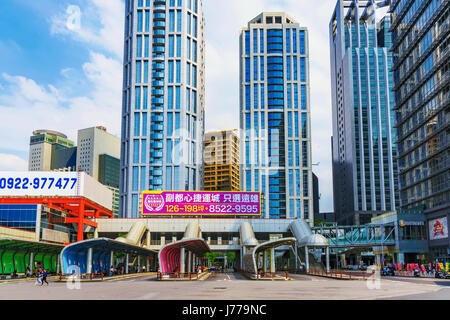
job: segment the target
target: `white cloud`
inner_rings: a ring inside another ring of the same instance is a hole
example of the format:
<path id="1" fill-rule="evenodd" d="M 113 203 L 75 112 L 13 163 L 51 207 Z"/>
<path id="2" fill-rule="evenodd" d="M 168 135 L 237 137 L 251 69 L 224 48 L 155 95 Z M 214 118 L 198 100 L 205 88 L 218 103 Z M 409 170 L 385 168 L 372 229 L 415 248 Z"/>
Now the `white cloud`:
<path id="1" fill-rule="evenodd" d="M 86 77 L 91 83 L 91 92 L 87 92 L 87 96 L 66 96 L 63 92 L 52 86 L 43 86 L 30 79 L 20 76 L 3 75 L 4 84 L 6 88 L 5 93 L 0 93 L 0 117 L 3 123 L 0 128 L 1 144 L 2 148 L 20 151 L 28 151 L 28 139 L 34 129 L 53 129 L 67 134 L 71 139 L 76 140 L 76 133 L 78 129 L 101 125 L 106 126 L 111 133 L 120 136 L 121 101 L 121 81 L 115 81 L 111 79 L 121 77 L 121 64 L 117 61 L 106 57 L 100 54 L 92 52 L 90 61 L 84 64 L 83 68 Z"/>
<path id="2" fill-rule="evenodd" d="M 51 17 L 51 33 L 55 35 L 66 35 L 70 36 L 75 40 L 106 51 L 112 53 L 118 58 L 122 58 L 123 54 L 124 7 L 124 0 L 92 0 L 85 6 L 81 7 L 74 5 L 67 6 L 66 11 Z"/>
<path id="3" fill-rule="evenodd" d="M 17 156 L 9 154 L 0 153 L 0 171 L 24 171 L 28 169 L 28 162 L 21 158 Z"/>

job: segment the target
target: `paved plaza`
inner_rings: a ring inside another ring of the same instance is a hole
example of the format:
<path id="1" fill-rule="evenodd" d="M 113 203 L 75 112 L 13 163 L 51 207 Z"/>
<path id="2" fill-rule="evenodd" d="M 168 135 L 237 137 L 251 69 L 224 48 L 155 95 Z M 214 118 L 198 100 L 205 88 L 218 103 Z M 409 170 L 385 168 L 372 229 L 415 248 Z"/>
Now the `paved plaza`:
<path id="1" fill-rule="evenodd" d="M 298 300 L 322 300 L 326 299 L 349 300 L 398 299 L 441 299 L 450 300 L 450 280 L 422 279 L 382 278 L 377 289 L 376 283 L 369 284 L 370 290 L 366 281 L 360 280 L 340 280 L 301 275 L 292 275 L 292 281 L 260 281 L 248 280 L 240 274 L 232 273 L 214 273 L 205 280 L 195 281 L 157 281 L 155 275 L 138 277 L 122 280 L 102 282 L 82 282 L 80 289 L 68 289 L 65 283 L 51 281 L 49 286 L 35 287 L 33 282 L 7 283 L 0 284 L 0 299 L 25 300 L 45 299 L 52 300 L 156 300 Z"/>

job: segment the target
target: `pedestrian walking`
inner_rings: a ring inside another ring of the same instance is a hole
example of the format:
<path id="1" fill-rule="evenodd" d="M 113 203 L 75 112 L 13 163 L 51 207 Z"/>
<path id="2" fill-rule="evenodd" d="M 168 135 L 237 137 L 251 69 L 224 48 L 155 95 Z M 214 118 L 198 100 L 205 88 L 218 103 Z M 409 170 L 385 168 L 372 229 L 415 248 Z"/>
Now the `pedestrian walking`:
<path id="1" fill-rule="evenodd" d="M 36 274 L 36 281 L 34 285 L 36 286 L 37 285 L 41 283 L 41 274 L 39 270 L 38 270 Z"/>
<path id="2" fill-rule="evenodd" d="M 44 270 L 42 274 L 42 276 L 41 287 L 44 283 L 44 281 L 47 285 L 48 287 L 49 283 L 47 281 L 47 274 L 48 276 L 47 270 Z"/>
<path id="3" fill-rule="evenodd" d="M 111 266 L 110 271 L 110 276 L 112 277 L 114 274 L 114 268 L 115 267 Z"/>

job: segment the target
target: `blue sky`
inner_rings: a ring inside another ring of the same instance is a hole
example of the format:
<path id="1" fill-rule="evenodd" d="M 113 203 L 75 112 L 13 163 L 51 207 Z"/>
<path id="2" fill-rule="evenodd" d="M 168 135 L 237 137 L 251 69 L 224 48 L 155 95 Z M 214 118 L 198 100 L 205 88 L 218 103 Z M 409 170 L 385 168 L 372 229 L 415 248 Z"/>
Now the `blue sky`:
<path id="1" fill-rule="evenodd" d="M 124 0 L 1 0 L 0 8 L 0 170 L 27 170 L 29 138 L 33 130 L 46 128 L 61 131 L 74 141 L 78 129 L 101 125 L 107 127 L 110 132 L 120 137 Z M 206 27 L 206 130 L 239 128 L 239 30 L 262 11 L 284 11 L 309 29 L 310 49 L 312 142 L 313 163 L 321 163 L 312 169 L 319 177 L 322 212 L 332 211 L 331 143 L 331 103 L 328 34 L 328 24 L 335 5 L 335 0 L 229 0 L 225 1 L 204 0 Z M 80 19 L 73 19 L 78 11 Z"/>

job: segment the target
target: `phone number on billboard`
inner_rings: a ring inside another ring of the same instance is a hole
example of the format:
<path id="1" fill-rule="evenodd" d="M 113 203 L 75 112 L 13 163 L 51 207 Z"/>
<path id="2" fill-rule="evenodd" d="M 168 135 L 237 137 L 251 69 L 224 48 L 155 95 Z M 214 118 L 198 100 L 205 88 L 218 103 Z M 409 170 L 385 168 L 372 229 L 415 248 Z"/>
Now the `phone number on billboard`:
<path id="1" fill-rule="evenodd" d="M 64 189 L 72 189 L 76 186 L 77 178 L 61 178 L 57 179 L 53 178 L 35 178 L 31 180 L 28 178 L 0 178 L 0 189 L 25 189 L 23 190 L 32 189 L 49 189 L 53 188 Z"/>
<path id="2" fill-rule="evenodd" d="M 166 205 L 166 211 L 169 213 L 188 212 L 188 213 L 192 212 L 196 213 L 198 212 L 219 213 L 258 213 L 259 208 L 258 205 L 211 205 L 207 206 L 187 205 Z"/>

